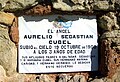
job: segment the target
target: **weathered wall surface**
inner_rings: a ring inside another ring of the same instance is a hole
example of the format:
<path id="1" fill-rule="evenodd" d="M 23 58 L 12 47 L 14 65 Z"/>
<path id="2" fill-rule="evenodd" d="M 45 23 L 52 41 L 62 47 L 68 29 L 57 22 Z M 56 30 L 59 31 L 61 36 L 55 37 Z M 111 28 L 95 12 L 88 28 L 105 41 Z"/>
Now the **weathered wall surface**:
<path id="1" fill-rule="evenodd" d="M 0 81 L 3 82 L 120 82 L 120 11 L 120 0 L 0 0 Z M 46 74 L 19 74 L 17 70 L 17 58 L 18 56 L 17 51 L 17 47 L 19 39 L 18 34 L 19 34 L 18 30 L 18 26 L 17 21 L 18 23 L 17 17 L 24 14 L 29 15 L 40 15 L 53 14 L 55 13 L 59 13 L 64 14 L 62 13 L 68 14 L 72 13 L 73 14 L 78 14 L 85 15 L 83 14 L 90 15 L 96 15 L 97 17 L 98 28 L 99 46 L 99 70 L 96 72 L 86 72 L 72 73 Z"/>

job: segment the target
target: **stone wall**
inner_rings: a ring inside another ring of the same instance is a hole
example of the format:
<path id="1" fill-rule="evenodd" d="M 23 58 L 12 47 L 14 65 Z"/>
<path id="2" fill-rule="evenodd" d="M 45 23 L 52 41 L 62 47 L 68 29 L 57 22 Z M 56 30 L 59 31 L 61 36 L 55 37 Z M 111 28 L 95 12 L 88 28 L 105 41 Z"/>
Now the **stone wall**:
<path id="1" fill-rule="evenodd" d="M 120 0 L 0 0 L 0 81 L 3 82 L 120 82 L 120 11 Z M 86 72 L 70 73 L 66 73 L 46 74 L 20 74 L 18 73 L 17 62 L 18 54 L 17 48 L 19 40 L 18 22 L 17 17 L 18 17 L 25 14 L 28 15 L 39 15 L 56 14 L 54 13 L 65 14 L 70 14 L 91 15 L 96 15 L 97 17 L 98 29 L 98 33 L 99 41 L 98 39 L 99 47 L 99 70 L 96 72 Z"/>

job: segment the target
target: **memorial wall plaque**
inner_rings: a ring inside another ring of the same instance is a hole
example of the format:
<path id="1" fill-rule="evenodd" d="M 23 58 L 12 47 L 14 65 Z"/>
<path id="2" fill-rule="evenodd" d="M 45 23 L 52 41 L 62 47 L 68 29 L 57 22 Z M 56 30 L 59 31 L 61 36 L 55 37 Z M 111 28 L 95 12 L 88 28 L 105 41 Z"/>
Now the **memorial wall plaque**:
<path id="1" fill-rule="evenodd" d="M 98 45 L 97 38 L 98 40 L 97 33 L 97 28 L 96 17 L 94 16 L 89 16 L 71 15 L 49 15 L 45 16 L 23 16 L 19 17 L 19 49 L 18 47 L 19 53 L 19 73 L 46 73 L 65 72 L 69 72 L 88 71 L 97 71 L 98 67 Z"/>

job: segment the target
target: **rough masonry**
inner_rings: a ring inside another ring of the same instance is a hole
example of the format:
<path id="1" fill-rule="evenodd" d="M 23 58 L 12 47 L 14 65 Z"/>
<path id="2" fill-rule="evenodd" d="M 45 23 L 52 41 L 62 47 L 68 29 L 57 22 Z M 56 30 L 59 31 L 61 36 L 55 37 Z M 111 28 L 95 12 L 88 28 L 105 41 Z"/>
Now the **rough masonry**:
<path id="1" fill-rule="evenodd" d="M 120 0 L 0 0 L 0 81 L 3 82 L 120 82 Z M 91 15 L 97 15 L 98 33 L 99 41 L 98 39 L 99 47 L 99 70 L 96 72 L 88 72 L 68 73 L 46 74 L 20 74 L 19 75 L 17 65 L 18 67 L 17 60 L 18 56 L 17 51 L 18 53 L 17 48 L 19 40 L 18 21 L 17 17 L 24 15 L 44 15 L 57 14 L 55 13 L 64 14 L 70 14 Z"/>

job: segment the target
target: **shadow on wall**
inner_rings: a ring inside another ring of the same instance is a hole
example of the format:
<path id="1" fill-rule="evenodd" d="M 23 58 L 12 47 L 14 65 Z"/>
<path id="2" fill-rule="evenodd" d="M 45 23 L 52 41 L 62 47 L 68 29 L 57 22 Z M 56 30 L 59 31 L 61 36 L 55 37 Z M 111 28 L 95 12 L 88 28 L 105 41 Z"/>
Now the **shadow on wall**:
<path id="1" fill-rule="evenodd" d="M 89 16 L 75 15 L 48 15 L 46 16 L 23 16 L 23 17 L 26 22 L 31 21 L 36 21 L 34 22 L 45 20 L 43 19 L 48 19 L 49 23 L 50 22 L 57 20 L 56 18 L 58 18 L 58 19 L 63 21 L 64 22 L 71 21 L 75 21 L 80 19 L 78 18 L 87 19 L 91 20 L 96 18 L 96 16 Z M 64 19 L 64 17 L 65 17 L 65 18 Z M 66 18 L 67 18 L 67 19 L 66 20 Z"/>
<path id="2" fill-rule="evenodd" d="M 98 71 L 98 46 L 93 46 L 91 52 L 91 71 Z M 94 69 L 96 70 L 93 70 Z"/>

